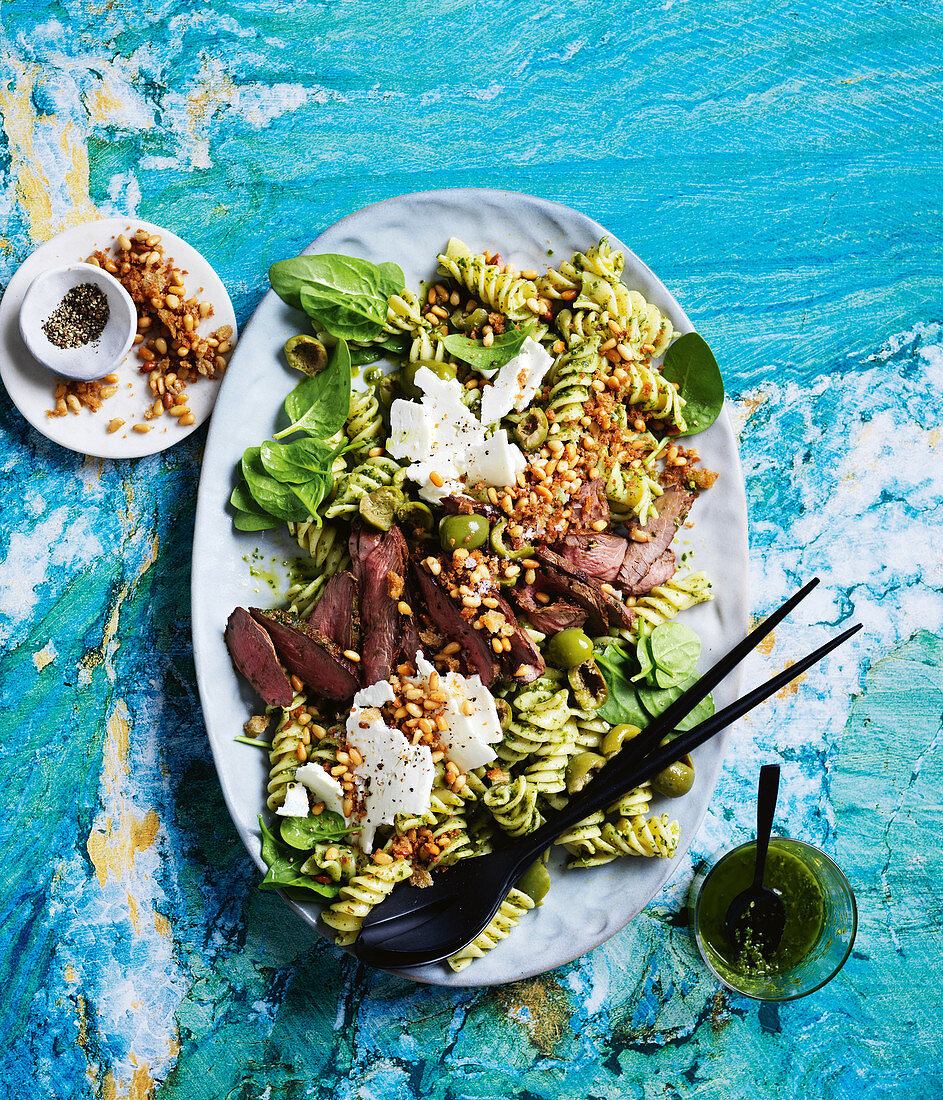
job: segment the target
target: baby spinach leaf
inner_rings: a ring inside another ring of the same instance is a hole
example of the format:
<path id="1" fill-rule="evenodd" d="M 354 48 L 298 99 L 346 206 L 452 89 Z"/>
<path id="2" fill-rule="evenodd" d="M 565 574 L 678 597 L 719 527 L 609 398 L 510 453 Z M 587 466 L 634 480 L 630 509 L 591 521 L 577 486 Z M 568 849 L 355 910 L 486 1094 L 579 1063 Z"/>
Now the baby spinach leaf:
<path id="1" fill-rule="evenodd" d="M 485 347 L 481 341 L 455 334 L 444 337 L 443 342 L 450 353 L 457 358 L 469 364 L 482 373 L 489 374 L 509 362 L 518 355 L 524 342 L 534 331 L 534 324 L 515 328 L 509 328 L 503 333 L 494 337 L 493 345 Z"/>
<path id="2" fill-rule="evenodd" d="M 302 484 L 313 479 L 311 475 L 329 473 L 336 451 L 322 440 L 306 437 L 293 442 L 285 444 L 269 441 L 263 442 L 260 449 L 262 464 L 268 475 L 281 482 L 288 484 Z"/>
<path id="3" fill-rule="evenodd" d="M 322 884 L 312 876 L 303 873 L 298 862 L 301 858 L 281 843 L 278 839 L 265 825 L 260 815 L 259 822 L 262 838 L 262 857 L 269 869 L 259 888 L 265 890 L 285 889 L 291 891 L 298 891 L 300 896 L 305 896 L 309 893 L 328 898 L 336 896 L 340 886 L 335 883 Z"/>
<path id="4" fill-rule="evenodd" d="M 393 261 L 386 261 L 376 265 L 378 276 L 378 288 L 385 301 L 392 295 L 401 293 L 405 287 L 405 276 L 400 266 Z"/>
<path id="5" fill-rule="evenodd" d="M 644 687 L 639 688 L 638 695 L 642 704 L 652 717 L 656 717 L 675 701 L 697 681 L 698 676 L 693 676 L 668 689 Z M 687 731 L 713 715 L 715 710 L 715 706 L 712 696 L 708 695 L 683 719 L 674 728 L 679 731 Z"/>
<path id="6" fill-rule="evenodd" d="M 644 634 L 640 634 L 636 646 L 636 655 L 641 669 L 635 675 L 631 677 L 633 683 L 646 678 L 653 668 L 653 664 L 649 644 L 648 636 Z"/>
<path id="7" fill-rule="evenodd" d="M 300 300 L 303 309 L 317 327 L 340 339 L 360 341 L 370 341 L 380 335 L 385 318 L 386 298 L 355 298 L 326 296 L 303 285 L 300 292 Z"/>
<path id="8" fill-rule="evenodd" d="M 246 449 L 243 456 L 241 467 L 248 489 L 255 501 L 263 511 L 280 520 L 301 522 L 307 519 L 307 511 L 289 487 L 282 484 L 268 475 L 261 463 L 261 448 L 255 447 Z"/>
<path id="9" fill-rule="evenodd" d="M 692 629 L 681 623 L 669 622 L 658 626 L 653 630 L 649 640 L 652 657 L 655 663 L 661 670 L 677 679 L 689 676 L 694 672 L 701 650 L 701 643 L 699 637 Z"/>
<path id="10" fill-rule="evenodd" d="M 595 659 L 609 689 L 609 694 L 605 703 L 597 712 L 600 717 L 614 725 L 629 724 L 643 728 L 649 723 L 649 718 L 639 703 L 639 698 L 635 688 L 631 682 L 630 677 L 634 671 L 634 661 L 616 645 L 606 647 L 595 655 Z"/>
<path id="11" fill-rule="evenodd" d="M 351 366 L 348 345 L 344 340 L 339 340 L 333 351 L 327 367 L 314 377 L 306 377 L 290 392 L 284 403 L 284 408 L 291 422 L 288 427 L 275 434 L 274 438 L 278 440 L 297 431 L 302 431 L 311 436 L 327 439 L 343 427 L 350 409 L 351 381 Z"/>
<path id="12" fill-rule="evenodd" d="M 316 817 L 283 817 L 280 826 L 281 839 L 292 848 L 304 851 L 312 850 L 318 842 L 338 839 L 345 836 L 349 830 L 342 816 L 329 810 Z"/>
<path id="13" fill-rule="evenodd" d="M 230 497 L 230 502 L 235 510 L 234 526 L 239 530 L 246 531 L 254 531 L 263 530 L 279 526 L 281 521 L 268 513 L 258 504 L 252 496 L 244 479 L 236 487 Z"/>
<path id="14" fill-rule="evenodd" d="M 694 435 L 706 430 L 715 420 L 723 407 L 724 397 L 724 384 L 718 364 L 708 344 L 699 334 L 692 332 L 681 336 L 671 344 L 665 354 L 662 375 L 668 381 L 678 384 L 680 392 L 686 403 L 683 413 L 688 430 L 681 435 Z"/>
<path id="15" fill-rule="evenodd" d="M 318 510 L 320 505 L 330 493 L 334 483 L 333 477 L 329 472 L 315 474 L 312 479 L 303 484 L 291 486 L 291 490 L 307 511 L 307 515 L 319 528 L 322 522 Z"/>

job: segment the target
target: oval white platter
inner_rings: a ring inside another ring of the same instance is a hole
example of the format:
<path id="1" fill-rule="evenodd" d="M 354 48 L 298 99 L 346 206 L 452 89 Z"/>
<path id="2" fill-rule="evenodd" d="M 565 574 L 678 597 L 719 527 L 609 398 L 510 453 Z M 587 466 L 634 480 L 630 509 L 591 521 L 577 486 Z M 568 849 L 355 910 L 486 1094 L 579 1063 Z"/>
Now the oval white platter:
<path id="1" fill-rule="evenodd" d="M 229 498 L 243 450 L 271 437 L 285 396 L 300 377 L 285 366 L 280 349 L 291 335 L 310 330 L 306 318 L 269 292 L 245 329 L 228 370 L 210 426 L 198 496 L 192 575 L 193 639 L 199 690 L 209 738 L 226 803 L 242 839 L 263 872 L 257 817 L 264 807 L 268 754 L 232 740 L 260 704 L 233 668 L 222 637 L 226 619 L 236 605 L 272 606 L 281 602 L 277 589 L 283 560 L 299 553 L 286 533 L 244 534 L 233 529 Z M 693 327 L 674 297 L 640 259 L 595 221 L 565 206 L 518 193 L 469 189 L 408 194 L 361 210 L 324 231 L 306 251 L 355 255 L 376 262 L 393 260 L 403 268 L 409 288 L 436 277 L 436 256 L 454 235 L 476 250 L 491 248 L 522 269 L 546 269 L 605 236 L 626 255 L 624 281 L 666 312 L 682 334 Z M 552 859 L 553 885 L 543 905 L 525 916 L 520 927 L 490 953 L 457 975 L 442 964 L 401 972 L 418 981 L 451 986 L 492 985 L 531 976 L 564 964 L 608 939 L 641 911 L 672 873 L 703 821 L 723 759 L 726 737 L 722 735 L 695 753 L 697 779 L 693 791 L 683 799 L 655 803 L 656 812 L 668 811 L 681 822 L 681 842 L 675 860 L 625 858 L 592 870 L 566 872 L 558 852 Z M 748 618 L 746 500 L 735 437 L 726 411 L 695 443 L 705 466 L 720 473 L 719 481 L 693 508 L 694 528 L 682 528 L 672 546 L 692 553 L 693 568 L 709 572 L 715 599 L 686 613 L 683 620 L 699 632 L 704 644 L 702 669 L 743 636 Z M 718 708 L 732 701 L 738 689 L 733 675 L 714 692 Z M 316 922 L 320 906 L 287 901 L 306 922 L 326 933 Z"/>
<path id="2" fill-rule="evenodd" d="M 133 348 L 114 370 L 119 376 L 119 389 L 95 414 L 87 409 L 61 417 L 48 417 L 47 411 L 55 406 L 53 395 L 56 377 L 30 354 L 19 330 L 19 311 L 24 297 L 35 276 L 50 268 L 81 261 L 97 249 L 110 250 L 117 235 L 143 229 L 160 237 L 165 252 L 185 274 L 186 291 L 212 303 L 215 313 L 200 324 L 198 331 L 203 335 L 228 324 L 237 340 L 237 324 L 229 295 L 210 263 L 192 246 L 169 231 L 137 218 L 113 218 L 86 222 L 59 233 L 36 249 L 15 272 L 0 301 L 0 376 L 14 404 L 34 428 L 51 440 L 70 450 L 102 458 L 135 458 L 157 453 L 181 441 L 202 425 L 211 414 L 221 381 L 202 378 L 188 386 L 189 405 L 195 419 L 192 425 L 180 426 L 175 419 L 166 415 L 146 422 L 152 429 L 146 433 L 132 430 L 133 423 L 144 423 L 144 413 L 153 400 L 145 375 L 138 370 L 138 358 Z M 115 434 L 106 430 L 113 417 L 126 422 Z"/>

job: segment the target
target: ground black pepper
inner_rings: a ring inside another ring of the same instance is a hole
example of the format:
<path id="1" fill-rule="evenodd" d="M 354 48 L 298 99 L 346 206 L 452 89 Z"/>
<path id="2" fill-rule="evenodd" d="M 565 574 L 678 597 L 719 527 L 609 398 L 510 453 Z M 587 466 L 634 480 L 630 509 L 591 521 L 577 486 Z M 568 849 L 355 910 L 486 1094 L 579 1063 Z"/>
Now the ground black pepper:
<path id="1" fill-rule="evenodd" d="M 41 326 L 49 342 L 59 348 L 76 348 L 97 341 L 100 337 L 109 319 L 110 311 L 106 295 L 100 288 L 90 283 L 82 283 L 70 289 L 53 312 Z"/>

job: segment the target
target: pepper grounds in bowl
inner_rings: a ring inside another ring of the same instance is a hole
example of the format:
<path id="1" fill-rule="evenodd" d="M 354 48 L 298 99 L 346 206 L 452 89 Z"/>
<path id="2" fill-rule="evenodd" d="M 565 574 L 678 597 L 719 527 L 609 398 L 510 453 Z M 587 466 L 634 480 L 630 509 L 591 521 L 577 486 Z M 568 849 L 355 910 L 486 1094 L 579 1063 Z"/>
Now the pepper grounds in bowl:
<path id="1" fill-rule="evenodd" d="M 99 339 L 109 319 L 110 311 L 106 295 L 100 288 L 90 283 L 83 283 L 72 288 L 67 292 L 51 315 L 43 322 L 42 329 L 50 343 L 59 348 L 66 349 L 82 347 Z"/>

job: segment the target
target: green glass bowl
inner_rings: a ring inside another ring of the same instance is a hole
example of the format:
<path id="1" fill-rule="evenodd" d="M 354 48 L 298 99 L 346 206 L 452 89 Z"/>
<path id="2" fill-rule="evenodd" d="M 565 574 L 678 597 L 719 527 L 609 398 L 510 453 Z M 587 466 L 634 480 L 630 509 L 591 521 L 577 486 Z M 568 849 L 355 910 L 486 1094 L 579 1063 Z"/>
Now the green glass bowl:
<path id="1" fill-rule="evenodd" d="M 814 879 L 821 893 L 822 905 L 821 927 L 797 962 L 789 968 L 763 975 L 745 974 L 739 971 L 723 937 L 718 935 L 716 916 L 719 904 L 722 912 L 737 893 L 752 882 L 753 858 L 748 861 L 749 873 L 744 872 L 739 882 L 730 881 L 725 890 L 718 887 L 730 876 L 735 857 L 750 854 L 756 849 L 753 841 L 725 853 L 718 853 L 697 868 L 689 895 L 691 924 L 701 956 L 714 976 L 729 989 L 755 999 L 766 1001 L 788 1001 L 810 994 L 828 983 L 842 967 L 850 954 L 857 931 L 857 912 L 854 893 L 844 874 L 829 856 L 813 846 L 791 838 L 773 837 L 770 842 L 770 853 L 779 852 L 798 860 Z"/>

